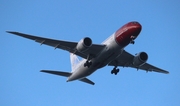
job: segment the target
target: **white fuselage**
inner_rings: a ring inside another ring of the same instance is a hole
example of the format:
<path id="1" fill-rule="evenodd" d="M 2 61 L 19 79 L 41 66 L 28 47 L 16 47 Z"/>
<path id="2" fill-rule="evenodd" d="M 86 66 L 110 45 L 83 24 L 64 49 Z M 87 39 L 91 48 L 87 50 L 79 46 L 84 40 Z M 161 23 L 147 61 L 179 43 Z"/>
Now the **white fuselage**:
<path id="1" fill-rule="evenodd" d="M 108 38 L 101 44 L 93 44 L 91 39 L 88 37 L 86 37 L 82 39 L 78 42 L 65 41 L 46 38 L 36 36 L 12 31 L 6 31 L 9 33 L 17 35 L 28 39 L 33 40 L 39 43 L 51 46 L 57 48 L 69 51 L 70 53 L 70 58 L 71 62 L 72 72 L 66 72 L 50 70 L 41 70 L 41 72 L 58 75 L 61 76 L 68 77 L 67 81 L 79 80 L 86 83 L 94 85 L 95 83 L 90 80 L 86 77 L 90 75 L 98 69 L 99 69 L 107 65 L 113 66 L 115 67 L 111 70 L 111 74 L 115 74 L 116 76 L 120 69 L 116 67 L 121 66 L 123 67 L 129 65 L 129 67 L 140 69 L 147 71 L 152 71 L 164 73 L 168 74 L 169 72 L 156 67 L 147 63 L 146 62 L 148 58 L 148 57 L 147 53 L 143 52 L 141 52 L 134 56 L 124 50 L 125 47 L 129 44 L 134 44 L 136 39 L 141 31 L 142 27 L 141 24 L 136 21 L 131 21 L 133 22 L 129 22 L 121 27 Z M 81 61 L 79 61 L 78 57 L 77 56 L 84 58 L 86 58 Z"/>
<path id="2" fill-rule="evenodd" d="M 98 69 L 103 67 L 105 66 L 120 55 L 121 55 L 121 54 L 123 50 L 125 48 L 116 43 L 114 34 L 116 33 L 113 33 L 109 38 L 102 43 L 102 44 L 106 45 L 102 51 L 95 57 L 97 58 L 93 58 L 91 59 L 92 65 L 88 68 L 89 67 L 84 67 L 84 63 L 86 62 L 86 59 L 84 59 L 81 61 L 76 69 L 68 79 L 67 81 L 71 81 L 79 79 L 81 79 L 90 75 Z"/>
<path id="3" fill-rule="evenodd" d="M 129 22 L 120 28 L 114 33 L 106 40 L 101 44 L 105 45 L 104 49 L 97 54 L 96 57 L 95 57 L 90 60 L 92 63 L 93 64 L 89 67 L 84 67 L 84 63 L 88 60 L 85 59 L 80 62 L 78 67 L 69 77 L 67 81 L 71 81 L 84 78 L 96 71 L 96 70 L 105 66 L 109 63 L 114 60 L 119 56 L 121 55 L 125 47 L 130 43 L 134 44 L 134 40 L 136 39 L 139 34 L 141 30 L 141 25 L 137 22 Z M 116 65 L 115 66 L 116 68 Z"/>

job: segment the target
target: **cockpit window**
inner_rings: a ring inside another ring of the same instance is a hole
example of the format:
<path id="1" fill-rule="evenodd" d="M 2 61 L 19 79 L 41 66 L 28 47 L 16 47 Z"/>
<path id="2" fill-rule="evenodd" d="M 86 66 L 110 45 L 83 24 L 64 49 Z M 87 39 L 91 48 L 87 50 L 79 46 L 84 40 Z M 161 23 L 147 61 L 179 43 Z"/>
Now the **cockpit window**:
<path id="1" fill-rule="evenodd" d="M 132 22 L 133 24 L 137 24 L 137 22 Z"/>
<path id="2" fill-rule="evenodd" d="M 138 22 L 134 21 L 135 22 L 131 22 L 134 24 L 138 24 Z"/>

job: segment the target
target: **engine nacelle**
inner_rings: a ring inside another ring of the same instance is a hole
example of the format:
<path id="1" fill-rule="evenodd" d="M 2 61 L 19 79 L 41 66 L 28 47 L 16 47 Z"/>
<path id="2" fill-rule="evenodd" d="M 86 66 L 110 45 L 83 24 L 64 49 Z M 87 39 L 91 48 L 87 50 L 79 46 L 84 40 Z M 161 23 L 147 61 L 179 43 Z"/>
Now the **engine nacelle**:
<path id="1" fill-rule="evenodd" d="M 78 43 L 76 47 L 76 48 L 79 52 L 83 52 L 89 49 L 89 46 L 90 48 L 92 44 L 92 40 L 88 37 L 84 37 L 86 38 L 81 39 Z"/>
<path id="2" fill-rule="evenodd" d="M 148 59 L 148 57 L 147 53 L 143 52 L 139 52 L 141 53 L 136 54 L 133 61 L 133 65 L 138 66 L 138 67 L 143 65 L 144 64 L 145 64 Z"/>

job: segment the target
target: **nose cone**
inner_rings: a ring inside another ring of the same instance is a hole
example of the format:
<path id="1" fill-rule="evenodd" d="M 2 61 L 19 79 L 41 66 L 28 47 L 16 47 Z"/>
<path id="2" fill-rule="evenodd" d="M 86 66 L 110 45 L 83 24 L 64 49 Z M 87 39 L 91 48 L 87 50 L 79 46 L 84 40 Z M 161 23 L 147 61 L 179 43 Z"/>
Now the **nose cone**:
<path id="1" fill-rule="evenodd" d="M 136 21 L 132 21 L 134 22 L 131 22 L 128 24 L 129 28 L 133 34 L 133 35 L 137 37 L 141 31 L 142 29 L 142 27 L 140 23 Z"/>
<path id="2" fill-rule="evenodd" d="M 130 26 L 134 28 L 136 30 L 141 31 L 142 27 L 140 23 L 136 21 L 132 21 L 134 22 L 130 22 L 129 25 Z"/>
<path id="3" fill-rule="evenodd" d="M 136 21 L 131 21 L 133 22 L 130 22 L 126 24 L 115 32 L 115 39 L 118 44 L 124 47 L 128 45 L 130 41 L 131 42 L 133 40 L 135 40 L 141 31 L 142 27 L 140 23 Z"/>
<path id="4" fill-rule="evenodd" d="M 135 25 L 138 30 L 141 31 L 142 27 L 140 23 L 136 22 L 138 23 Z"/>

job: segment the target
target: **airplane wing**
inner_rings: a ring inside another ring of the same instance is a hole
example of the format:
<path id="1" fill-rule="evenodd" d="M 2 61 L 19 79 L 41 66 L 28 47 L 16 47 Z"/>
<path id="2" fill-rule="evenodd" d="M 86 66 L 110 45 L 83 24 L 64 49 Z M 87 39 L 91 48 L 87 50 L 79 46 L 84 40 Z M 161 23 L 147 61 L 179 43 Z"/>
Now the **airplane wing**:
<path id="1" fill-rule="evenodd" d="M 73 42 L 67 41 L 57 40 L 46 38 L 35 36 L 27 34 L 25 34 L 17 32 L 10 31 L 6 31 L 6 32 L 20 36 L 28 39 L 33 40 L 36 42 L 40 43 L 41 45 L 43 44 L 51 46 L 55 48 L 55 49 L 57 48 L 65 50 L 75 54 L 83 58 L 87 58 L 89 54 L 90 54 L 95 57 L 105 46 L 105 45 L 92 44 L 92 45 L 89 49 L 84 52 L 83 53 L 76 50 L 76 44 L 77 46 L 78 42 Z"/>
<path id="2" fill-rule="evenodd" d="M 134 56 L 124 50 L 122 54 L 117 58 L 108 64 L 110 66 L 116 66 L 129 67 L 139 69 L 144 70 L 148 72 L 148 71 L 152 72 L 151 71 L 162 73 L 168 74 L 169 72 L 165 70 L 161 69 L 150 64 L 146 63 L 143 65 L 139 67 L 135 66 L 131 63 L 133 63 Z"/>

